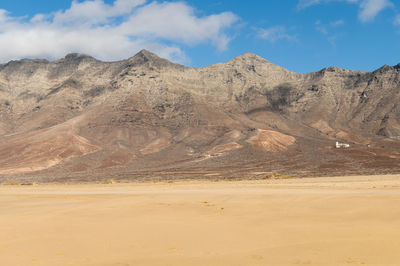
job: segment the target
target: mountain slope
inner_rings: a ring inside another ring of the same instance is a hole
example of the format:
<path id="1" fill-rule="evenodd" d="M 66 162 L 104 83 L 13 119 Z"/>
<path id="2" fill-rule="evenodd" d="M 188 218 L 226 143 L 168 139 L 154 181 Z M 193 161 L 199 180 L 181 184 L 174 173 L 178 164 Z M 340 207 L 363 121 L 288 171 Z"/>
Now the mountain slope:
<path id="1" fill-rule="evenodd" d="M 268 172 L 281 172 L 299 176 L 352 173 L 397 172 L 400 168 L 400 108 L 400 66 L 385 66 L 371 73 L 345 70 L 333 67 L 313 73 L 297 74 L 275 65 L 249 52 L 228 62 L 201 68 L 190 68 L 175 64 L 144 50 L 129 59 L 116 62 L 101 62 L 87 55 L 71 54 L 57 61 L 35 60 L 12 61 L 0 67 L 0 179 L 11 178 L 49 180 L 94 180 L 106 178 L 235 177 L 265 176 Z M 338 151 L 332 147 L 335 141 L 350 143 L 352 148 Z"/>

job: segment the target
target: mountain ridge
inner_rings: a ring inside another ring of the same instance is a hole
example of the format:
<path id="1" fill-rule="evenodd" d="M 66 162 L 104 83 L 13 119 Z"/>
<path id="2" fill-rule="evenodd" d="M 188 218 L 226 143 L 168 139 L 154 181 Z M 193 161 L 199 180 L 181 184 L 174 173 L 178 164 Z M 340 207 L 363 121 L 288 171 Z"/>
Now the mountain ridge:
<path id="1" fill-rule="evenodd" d="M 32 60 L 11 61 L 0 68 L 0 179 L 36 179 L 42 181 L 98 180 L 107 176 L 121 179 L 191 177 L 262 177 L 271 172 L 279 172 L 298 176 L 313 175 L 333 175 L 347 173 L 391 173 L 400 171 L 400 65 L 383 67 L 372 72 L 354 71 L 331 67 L 316 72 L 300 74 L 287 70 L 251 53 L 246 53 L 226 62 L 200 68 L 186 67 L 161 58 L 145 49 L 128 59 L 114 62 L 102 62 L 88 55 L 70 54 L 56 61 Z M 351 143 L 350 150 L 334 150 L 333 145 L 336 141 Z"/>
<path id="2" fill-rule="evenodd" d="M 388 65 L 386 64 L 374 70 L 370 71 L 358 70 L 354 70 L 345 68 L 341 68 L 336 66 L 331 66 L 325 67 L 319 70 L 303 73 L 299 73 L 291 71 L 279 65 L 275 64 L 260 56 L 252 52 L 247 52 L 235 57 L 231 59 L 226 62 L 221 62 L 202 67 L 193 67 L 185 66 L 180 64 L 174 63 L 166 59 L 160 57 L 154 53 L 146 49 L 142 49 L 134 55 L 126 59 L 119 60 L 113 61 L 106 61 L 100 60 L 94 57 L 87 54 L 79 53 L 67 53 L 64 57 L 50 61 L 48 59 L 36 58 L 25 58 L 13 60 L 6 62 L 0 64 L 0 67 L 5 66 L 11 63 L 22 63 L 26 62 L 37 63 L 53 63 L 68 59 L 91 59 L 101 63 L 116 63 L 134 60 L 139 57 L 144 58 L 160 61 L 167 61 L 173 65 L 178 65 L 187 68 L 192 68 L 196 69 L 205 68 L 215 65 L 238 61 L 254 60 L 263 61 L 281 68 L 296 74 L 306 74 L 317 73 L 323 71 L 327 71 L 331 72 L 338 71 L 348 71 L 357 72 L 372 73 L 377 71 L 381 69 L 386 69 L 393 68 L 397 69 L 400 68 L 400 62 L 395 65 Z"/>

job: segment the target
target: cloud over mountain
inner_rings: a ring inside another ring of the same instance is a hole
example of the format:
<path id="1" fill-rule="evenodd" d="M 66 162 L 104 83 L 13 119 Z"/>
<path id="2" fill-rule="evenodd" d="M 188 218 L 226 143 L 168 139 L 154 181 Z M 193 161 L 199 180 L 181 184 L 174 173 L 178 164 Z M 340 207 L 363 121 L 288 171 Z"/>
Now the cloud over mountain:
<path id="1" fill-rule="evenodd" d="M 14 16 L 5 10 L 0 10 L 0 48 L 2 52 L 0 56 L 0 62 L 26 57 L 31 59 L 36 57 L 53 59 L 61 57 L 70 52 L 80 52 L 90 54 L 104 60 L 117 60 L 128 56 L 143 48 L 148 48 L 169 59 L 182 62 L 186 59 L 181 47 L 187 45 L 191 46 L 201 44 L 208 43 L 220 50 L 226 49 L 231 39 L 227 31 L 231 27 L 238 21 L 238 17 L 230 12 L 199 16 L 193 7 L 184 2 L 152 2 L 144 0 L 116 0 L 110 5 L 101 0 L 86 0 L 82 2 L 73 1 L 69 9 L 47 14 L 37 14 L 30 18 Z"/>

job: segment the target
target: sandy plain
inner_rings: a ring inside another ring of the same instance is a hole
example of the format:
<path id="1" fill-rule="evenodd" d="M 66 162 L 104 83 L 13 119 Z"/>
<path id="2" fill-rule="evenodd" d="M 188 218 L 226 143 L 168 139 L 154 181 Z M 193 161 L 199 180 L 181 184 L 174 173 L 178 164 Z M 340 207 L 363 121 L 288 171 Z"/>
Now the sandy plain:
<path id="1" fill-rule="evenodd" d="M 0 186 L 0 265 L 314 265 L 400 265 L 400 175 L 385 176 L 365 176 L 310 178 L 283 180 L 239 181 L 232 182 L 192 181 L 169 183 L 138 183 L 103 185 L 98 184 L 18 186 Z"/>

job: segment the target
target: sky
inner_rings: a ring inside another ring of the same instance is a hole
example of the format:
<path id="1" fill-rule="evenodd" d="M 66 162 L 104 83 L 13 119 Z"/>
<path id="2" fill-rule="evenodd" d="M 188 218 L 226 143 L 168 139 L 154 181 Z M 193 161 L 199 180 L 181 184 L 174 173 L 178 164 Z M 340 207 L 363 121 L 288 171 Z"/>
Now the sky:
<path id="1" fill-rule="evenodd" d="M 214 0 L 186 0 L 180 1 L 124 0 L 3 0 L 0 3 L 0 63 L 25 58 L 43 58 L 54 60 L 64 57 L 67 53 L 84 53 L 105 61 L 114 61 L 129 58 L 142 49 L 146 49 L 172 61 L 188 66 L 201 67 L 220 62 L 225 62 L 237 56 L 250 51 L 273 63 L 298 73 L 314 72 L 326 67 L 333 66 L 355 70 L 373 71 L 386 64 L 393 65 L 400 63 L 400 0 Z"/>

